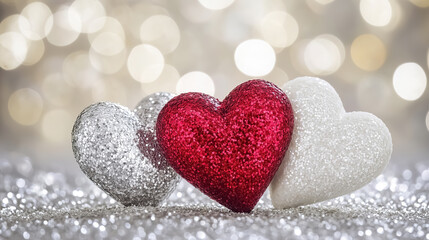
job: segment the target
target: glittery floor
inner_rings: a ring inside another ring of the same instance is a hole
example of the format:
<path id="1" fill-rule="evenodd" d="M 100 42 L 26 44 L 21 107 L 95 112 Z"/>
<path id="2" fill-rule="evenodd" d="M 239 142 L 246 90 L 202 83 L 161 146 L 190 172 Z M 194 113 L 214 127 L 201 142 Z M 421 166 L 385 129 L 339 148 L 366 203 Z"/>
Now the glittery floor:
<path id="1" fill-rule="evenodd" d="M 100 190 L 81 173 L 46 171 L 39 167 L 33 166 L 29 158 L 22 157 L 13 159 L 1 154 L 0 159 L 0 204 L 0 238 L 13 239 L 190 239 L 319 239 L 350 239 L 360 237 L 369 237 L 375 239 L 429 239 L 429 163 L 419 163 L 407 166 L 390 164 L 384 174 L 362 189 L 349 195 L 319 204 L 285 210 L 274 210 L 265 194 L 251 214 L 233 213 L 213 202 L 183 181 L 169 199 L 160 207 L 123 207 Z"/>

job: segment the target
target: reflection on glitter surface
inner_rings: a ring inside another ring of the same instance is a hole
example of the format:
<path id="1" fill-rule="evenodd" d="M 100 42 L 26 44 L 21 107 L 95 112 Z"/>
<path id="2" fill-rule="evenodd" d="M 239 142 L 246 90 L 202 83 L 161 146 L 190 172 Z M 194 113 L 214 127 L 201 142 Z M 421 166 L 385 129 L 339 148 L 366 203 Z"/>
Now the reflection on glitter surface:
<path id="1" fill-rule="evenodd" d="M 88 238 L 92 239 L 115 238 L 127 238 L 131 239 L 156 238 L 188 239 L 204 236 L 208 239 L 230 239 L 233 234 L 238 238 L 279 239 L 323 238 L 328 237 L 335 239 L 352 239 L 364 237 L 375 239 L 423 239 L 429 237 L 428 208 L 429 201 L 427 195 L 429 188 L 429 165 L 423 163 L 407 166 L 390 166 L 385 175 L 380 176 L 366 187 L 351 194 L 318 204 L 302 207 L 283 210 L 274 210 L 265 194 L 251 214 L 232 213 L 206 197 L 183 180 L 169 199 L 160 207 L 123 207 L 105 194 L 81 174 L 76 174 L 41 170 L 32 166 L 27 157 L 11 157 L 2 155 L 0 161 L 0 180 L 4 183 L 0 191 L 0 204 L 2 209 L 0 213 L 0 236 L 7 238 L 21 238 L 28 235 L 33 239 L 65 239 Z"/>

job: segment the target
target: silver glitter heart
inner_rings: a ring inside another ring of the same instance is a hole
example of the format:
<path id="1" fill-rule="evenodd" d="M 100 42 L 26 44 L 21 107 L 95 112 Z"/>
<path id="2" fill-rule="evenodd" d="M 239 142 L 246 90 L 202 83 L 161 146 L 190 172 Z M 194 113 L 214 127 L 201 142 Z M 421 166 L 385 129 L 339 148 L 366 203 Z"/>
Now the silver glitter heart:
<path id="1" fill-rule="evenodd" d="M 158 150 L 155 131 L 155 126 L 158 114 L 163 107 L 174 95 L 169 93 L 155 93 L 144 98 L 137 106 L 134 112 L 117 104 L 104 102 L 94 104 L 86 108 L 78 117 L 72 131 L 72 146 L 75 157 L 82 171 L 98 186 L 115 199 L 125 205 L 155 206 L 169 196 L 179 182 L 179 177 Z"/>

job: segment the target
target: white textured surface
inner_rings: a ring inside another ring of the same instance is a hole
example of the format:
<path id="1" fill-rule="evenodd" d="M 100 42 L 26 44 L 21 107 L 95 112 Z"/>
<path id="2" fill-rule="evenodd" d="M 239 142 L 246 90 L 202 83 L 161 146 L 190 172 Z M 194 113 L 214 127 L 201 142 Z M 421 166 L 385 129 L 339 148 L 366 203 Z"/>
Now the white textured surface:
<path id="1" fill-rule="evenodd" d="M 355 112 L 345 113 L 341 100 L 333 87 L 327 82 L 321 79 L 308 77 L 301 77 L 286 83 L 283 89 L 288 96 L 293 106 L 295 121 L 293 137 L 291 143 L 284 159 L 270 186 L 270 191 L 272 202 L 275 208 L 287 208 L 310 204 L 334 198 L 354 191 L 364 186 L 380 174 L 388 163 L 392 152 L 392 141 L 389 131 L 382 121 L 370 113 L 362 112 Z"/>
<path id="2" fill-rule="evenodd" d="M 158 114 L 162 108 L 174 95 L 167 93 L 155 93 L 144 98 L 137 106 L 134 112 L 117 104 L 103 102 L 94 104 L 86 108 L 78 117 L 75 123 L 72 134 L 72 145 L 76 160 L 82 170 L 95 184 L 108 193 L 114 198 L 125 205 L 156 206 L 172 192 L 178 183 L 179 177 L 173 169 L 168 165 L 166 160 L 159 152 L 154 128 Z"/>

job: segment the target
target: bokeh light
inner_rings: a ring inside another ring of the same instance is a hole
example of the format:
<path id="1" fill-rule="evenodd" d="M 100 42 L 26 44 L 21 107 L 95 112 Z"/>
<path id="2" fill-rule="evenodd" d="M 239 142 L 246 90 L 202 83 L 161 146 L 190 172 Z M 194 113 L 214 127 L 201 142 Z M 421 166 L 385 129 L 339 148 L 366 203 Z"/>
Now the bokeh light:
<path id="1" fill-rule="evenodd" d="M 22 34 L 15 32 L 8 32 L 0 34 L 0 67 L 6 70 L 12 70 L 16 68 L 22 64 L 26 58 L 27 54 L 28 48 L 27 42 L 25 38 Z"/>
<path id="2" fill-rule="evenodd" d="M 127 101 L 127 91 L 123 86 L 120 81 L 115 81 L 117 80 L 113 79 L 107 78 L 109 79 L 103 79 L 103 81 L 98 81 L 97 87 L 91 89 L 91 96 L 94 102 L 106 101 L 111 102 L 122 103 Z"/>
<path id="3" fill-rule="evenodd" d="M 91 44 L 93 44 L 93 41 L 98 38 L 100 34 L 109 33 L 113 34 L 121 38 L 124 43 L 126 39 L 124 29 L 121 23 L 115 18 L 107 16 L 108 17 L 103 17 L 95 19 L 92 24 L 99 31 L 97 31 L 93 33 L 88 33 L 88 39 Z"/>
<path id="4" fill-rule="evenodd" d="M 264 79 L 271 82 L 275 84 L 279 87 L 283 87 L 289 79 L 289 78 L 286 72 L 282 69 L 278 67 L 275 67 L 270 73 L 264 77 Z"/>
<path id="5" fill-rule="evenodd" d="M 98 53 L 103 55 L 110 56 L 116 55 L 123 51 L 125 47 L 125 44 L 123 38 L 117 34 L 110 32 L 103 32 L 99 34 L 98 34 L 96 38 L 92 41 L 91 48 L 93 49 Z"/>
<path id="6" fill-rule="evenodd" d="M 138 1 L 130 7 L 125 4 L 123 5 L 128 9 L 123 9 L 121 15 L 115 16 L 121 23 L 129 35 L 136 39 L 140 39 L 140 29 L 143 22 L 150 17 L 156 15 L 169 15 L 169 11 L 165 8 L 159 5 L 153 4 L 147 1 Z M 195 5 L 199 5 L 196 1 Z"/>
<path id="7" fill-rule="evenodd" d="M 161 74 L 155 82 L 147 83 L 142 83 L 141 86 L 142 91 L 147 95 L 158 92 L 166 92 L 175 93 L 177 84 L 180 78 L 180 74 L 177 69 L 173 66 L 168 64 L 165 64 L 163 70 Z"/>
<path id="8" fill-rule="evenodd" d="M 143 44 L 137 46 L 132 49 L 129 55 L 127 63 L 128 70 L 131 76 L 136 80 L 140 82 L 150 82 L 154 81 L 161 75 L 164 65 L 164 58 L 161 52 L 155 47 L 151 45 L 147 44 Z"/>
<path id="9" fill-rule="evenodd" d="M 150 17 L 143 22 L 140 28 L 140 38 L 142 42 L 150 44 L 158 48 L 163 54 L 167 54 L 175 50 L 179 44 L 180 40 L 180 31 L 176 23 L 173 19 L 168 16 L 162 15 L 156 15 Z"/>
<path id="10" fill-rule="evenodd" d="M 96 86 L 97 82 L 99 78 L 98 73 L 92 68 L 88 52 L 84 51 L 78 51 L 70 54 L 64 59 L 62 69 L 64 78 L 71 86 L 82 89 L 88 89 Z"/>
<path id="11" fill-rule="evenodd" d="M 306 66 L 311 73 L 318 75 L 328 75 L 333 73 L 337 71 L 341 66 L 344 61 L 345 55 L 345 50 L 344 46 L 340 40 L 336 37 L 332 35 L 320 35 L 314 39 L 309 42 L 304 51 L 304 61 Z"/>
<path id="12" fill-rule="evenodd" d="M 334 1 L 335 0 L 314 0 L 318 3 L 324 5 L 328 4 Z"/>
<path id="13" fill-rule="evenodd" d="M 73 119 L 71 114 L 64 110 L 59 109 L 55 110 L 51 110 L 44 114 L 42 121 L 41 128 L 42 132 L 46 139 L 55 143 L 62 143 L 70 141 L 70 129 L 72 129 L 73 123 Z"/>
<path id="14" fill-rule="evenodd" d="M 429 132 L 429 110 L 428 113 L 427 112 L 425 120 L 426 126 L 426 127 L 428 130 Z"/>
<path id="15" fill-rule="evenodd" d="M 52 28 L 49 32 L 46 37 L 49 43 L 55 46 L 66 46 L 74 42 L 78 37 L 81 31 L 81 25 L 79 24 L 72 26 L 72 19 L 69 18 L 69 8 L 63 8 L 55 12 L 51 17 L 53 24 Z"/>
<path id="16" fill-rule="evenodd" d="M 21 13 L 22 18 L 20 18 L 19 22 L 19 26 L 21 31 L 25 37 L 31 40 L 40 40 L 44 38 L 51 31 L 53 23 L 52 18 L 52 13 L 49 7 L 45 4 L 41 2 L 32 2 L 23 9 Z"/>
<path id="17" fill-rule="evenodd" d="M 368 108 L 372 113 L 377 114 L 388 114 L 389 110 L 388 104 L 392 103 L 391 102 L 391 96 L 393 95 L 391 89 L 391 83 L 389 78 L 386 78 L 380 75 L 371 75 L 371 76 L 360 79 L 356 88 L 358 103 L 361 108 Z"/>
<path id="18" fill-rule="evenodd" d="M 100 21 L 94 22 L 97 20 L 104 19 L 106 13 L 102 3 L 97 0 L 75 0 L 71 5 L 68 12 L 69 16 L 69 20 L 73 29 L 78 32 L 88 33 L 92 33 L 98 31 L 105 24 L 100 24 Z"/>
<path id="19" fill-rule="evenodd" d="M 203 5 L 206 8 L 212 10 L 220 10 L 225 8 L 231 5 L 234 1 L 234 0 L 198 0 L 202 6 Z"/>
<path id="20" fill-rule="evenodd" d="M 279 11 L 274 11 L 266 15 L 260 24 L 258 28 L 263 40 L 269 43 L 272 47 L 277 48 L 280 50 L 293 44 L 296 40 L 298 36 L 299 31 L 299 27 L 297 22 L 294 17 L 289 14 L 285 12 Z"/>
<path id="21" fill-rule="evenodd" d="M 44 77 L 42 84 L 42 93 L 44 98 L 51 104 L 55 106 L 65 106 L 71 103 L 73 98 L 73 90 L 69 84 L 65 81 L 61 73 L 52 73 Z"/>
<path id="22" fill-rule="evenodd" d="M 408 0 L 412 3 L 417 6 L 422 8 L 426 8 L 429 7 L 429 1 L 427 0 Z"/>
<path id="23" fill-rule="evenodd" d="M 9 97 L 8 106 L 9 113 L 12 119 L 18 123 L 22 125 L 28 126 L 33 125 L 37 123 L 41 115 L 43 108 L 43 101 L 39 93 L 38 93 L 32 89 L 28 88 L 24 88 L 17 90 Z"/>
<path id="24" fill-rule="evenodd" d="M 243 42 L 239 44 L 235 51 L 234 57 L 235 63 L 237 67 L 240 71 L 246 75 L 254 77 L 264 76 L 270 73 L 274 67 L 276 62 L 276 55 L 272 47 L 266 42 L 262 40 L 256 39 L 251 39 Z"/>
<path id="25" fill-rule="evenodd" d="M 428 48 L 427 55 L 427 64 L 429 70 L 429 50 Z"/>
<path id="26" fill-rule="evenodd" d="M 3 19 L 0 23 L 0 33 L 13 32 L 21 33 L 22 34 L 19 26 L 19 22 L 23 21 L 27 21 L 29 20 L 23 19 L 24 17 L 19 14 L 13 14 Z"/>
<path id="27" fill-rule="evenodd" d="M 181 6 L 180 11 L 183 17 L 188 21 L 194 23 L 203 23 L 209 21 L 209 19 L 216 13 L 200 4 L 184 4 L 182 5 Z"/>
<path id="28" fill-rule="evenodd" d="M 191 92 L 201 92 L 209 95 L 214 96 L 215 92 L 215 87 L 213 81 L 210 76 L 203 72 L 198 71 L 195 71 L 187 73 L 180 78 L 177 84 L 176 90 L 178 94 L 182 93 Z"/>
<path id="29" fill-rule="evenodd" d="M 392 6 L 389 0 L 360 0 L 360 12 L 364 20 L 369 24 L 373 26 L 380 27 L 388 25 L 392 18 Z"/>
<path id="30" fill-rule="evenodd" d="M 114 74 L 121 70 L 125 63 L 127 57 L 126 42 L 126 38 L 123 27 L 119 21 L 112 17 L 102 17 L 93 21 L 92 26 L 96 26 L 98 30 L 95 32 L 87 34 L 88 39 L 91 44 L 89 52 L 89 60 L 94 69 L 101 73 L 108 74 Z"/>
<path id="31" fill-rule="evenodd" d="M 28 48 L 27 52 L 26 57 L 22 65 L 26 65 L 28 66 L 36 64 L 43 56 L 45 51 L 45 46 L 43 40 L 38 40 L 34 41 L 29 41 L 28 44 Z"/>
<path id="32" fill-rule="evenodd" d="M 393 85 L 396 93 L 402 98 L 409 101 L 414 101 L 421 97 L 425 90 L 427 84 L 427 80 L 426 75 L 423 69 L 417 63 L 409 62 L 410 63 L 405 63 L 397 67 L 394 73 L 393 78 Z"/>
<path id="33" fill-rule="evenodd" d="M 374 71 L 380 68 L 384 63 L 386 59 L 387 52 L 386 48 L 384 44 L 377 36 L 370 34 L 364 34 L 357 37 L 353 42 L 351 48 L 351 57 L 355 65 L 362 69 L 366 71 Z"/>
<path id="34" fill-rule="evenodd" d="M 91 48 L 89 52 L 89 59 L 91 64 L 93 68 L 97 70 L 98 72 L 106 74 L 112 74 L 116 73 L 122 69 L 125 64 L 126 58 L 127 60 L 127 55 L 125 50 L 123 47 L 122 51 L 115 55 L 108 55 L 100 53 Z"/>
<path id="35" fill-rule="evenodd" d="M 305 65 L 304 56 L 305 50 L 307 46 L 310 41 L 309 39 L 301 39 L 291 46 L 289 50 L 290 52 L 289 60 L 294 69 L 301 75 L 305 74 L 306 75 L 310 74 L 308 69 Z"/>

